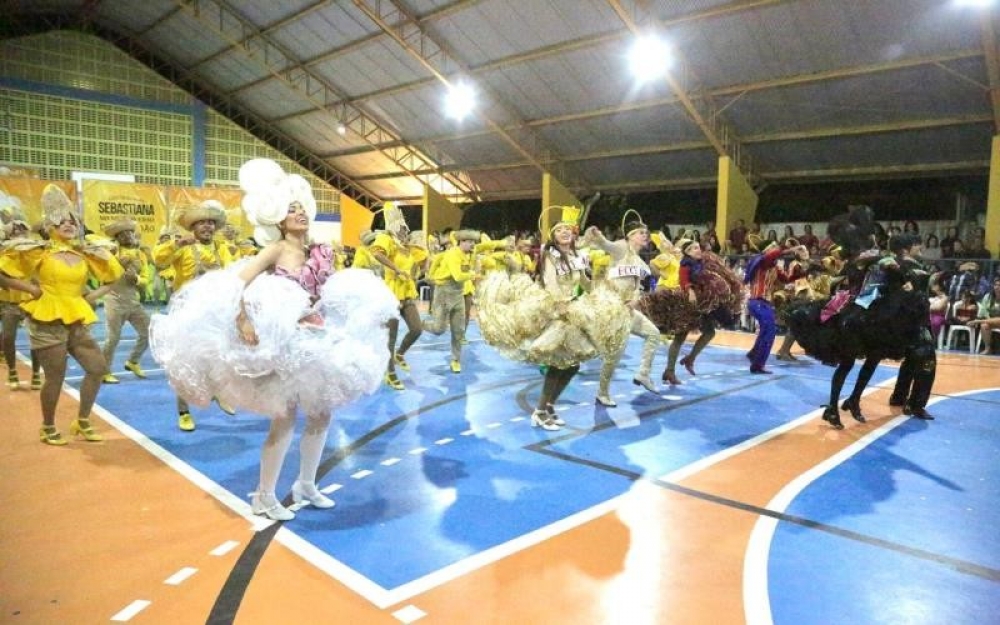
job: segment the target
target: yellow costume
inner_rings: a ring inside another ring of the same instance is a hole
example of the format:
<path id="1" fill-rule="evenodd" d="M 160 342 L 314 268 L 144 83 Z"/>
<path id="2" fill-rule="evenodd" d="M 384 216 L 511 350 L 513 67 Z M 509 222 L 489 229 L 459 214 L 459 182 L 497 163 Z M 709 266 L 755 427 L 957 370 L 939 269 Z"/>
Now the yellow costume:
<path id="1" fill-rule="evenodd" d="M 42 296 L 21 303 L 21 307 L 33 320 L 43 322 L 59 321 L 65 324 L 81 323 L 90 324 L 97 321 L 97 316 L 82 294 L 88 277 L 91 273 L 102 282 L 114 282 L 124 273 L 121 265 L 107 250 L 77 247 L 58 243 L 39 243 L 31 242 L 23 246 L 14 246 L 5 250 L 0 259 L 0 272 L 18 279 L 27 280 L 36 275 L 42 292 Z M 79 257 L 79 261 L 71 264 L 57 257 L 60 253 Z"/>
<path id="2" fill-rule="evenodd" d="M 222 268 L 230 264 L 233 260 L 227 244 L 218 242 L 214 240 L 207 244 L 197 242 L 184 246 L 177 245 L 175 241 L 171 240 L 160 244 L 155 247 L 153 253 L 154 262 L 159 266 L 169 266 L 173 272 L 173 288 L 175 292 L 188 282 L 210 270 Z M 166 272 L 161 271 L 161 277 Z"/>

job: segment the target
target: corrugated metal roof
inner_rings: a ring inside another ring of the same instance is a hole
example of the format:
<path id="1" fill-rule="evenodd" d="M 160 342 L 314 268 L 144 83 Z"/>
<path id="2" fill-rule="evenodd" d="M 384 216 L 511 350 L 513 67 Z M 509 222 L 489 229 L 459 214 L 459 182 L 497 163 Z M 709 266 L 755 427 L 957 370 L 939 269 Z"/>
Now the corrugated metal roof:
<path id="1" fill-rule="evenodd" d="M 633 38 L 629 23 L 646 23 L 633 2 L 602 0 L 317 0 L 198 2 L 102 0 L 93 19 L 103 30 L 134 39 L 159 57 L 194 71 L 211 91 L 232 95 L 250 114 L 266 120 L 381 198 L 419 196 L 421 175 L 464 168 L 479 197 L 521 197 L 540 194 L 542 170 L 555 171 L 581 195 L 596 189 L 648 190 L 713 184 L 720 152 L 712 144 L 729 144 L 726 136 L 741 138 L 760 178 L 823 179 L 905 172 L 914 175 L 971 170 L 985 172 L 998 113 L 990 103 L 983 24 L 987 14 L 997 30 L 997 15 L 959 8 L 944 0 L 649 0 L 650 11 L 678 56 L 672 72 L 684 93 L 677 93 L 666 80 L 639 88 L 627 70 L 626 57 Z M 446 84 L 461 77 L 472 81 L 482 100 L 478 116 L 457 123 L 441 114 Z M 19 3 L 13 17 L 25 24 L 39 13 L 58 14 L 62 25 L 85 13 L 83 1 Z M 346 136 L 336 132 L 338 122 L 349 124 Z M 692 111 L 706 119 L 706 127 L 696 124 Z"/>

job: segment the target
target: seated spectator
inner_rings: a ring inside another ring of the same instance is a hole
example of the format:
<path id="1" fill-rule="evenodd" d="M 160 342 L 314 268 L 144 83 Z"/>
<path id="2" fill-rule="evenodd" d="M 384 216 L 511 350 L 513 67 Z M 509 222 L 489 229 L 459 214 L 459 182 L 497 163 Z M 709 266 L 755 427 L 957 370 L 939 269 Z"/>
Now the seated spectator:
<path id="1" fill-rule="evenodd" d="M 978 286 L 978 274 L 979 266 L 974 262 L 965 262 L 959 266 L 958 271 L 954 274 L 949 282 L 947 291 L 950 303 L 958 301 L 963 293 L 967 292 L 974 293 L 974 289 Z"/>
<path id="2" fill-rule="evenodd" d="M 815 245 L 818 250 L 819 240 L 813 233 L 813 228 L 811 224 L 804 224 L 804 232 L 798 239 L 800 243 L 811 250 Z"/>
<path id="3" fill-rule="evenodd" d="M 977 327 L 983 340 L 985 353 L 991 353 L 993 347 L 993 330 L 1000 329 L 1000 275 L 992 280 L 991 290 L 980 300 L 977 318 L 969 322 L 970 326 Z"/>
<path id="4" fill-rule="evenodd" d="M 947 296 L 939 282 L 933 282 L 930 287 L 929 307 L 930 311 L 930 324 L 933 340 L 937 342 L 946 322 L 949 303 Z"/>
<path id="5" fill-rule="evenodd" d="M 959 240 L 957 227 L 952 226 L 947 229 L 944 237 L 940 240 L 940 244 L 942 257 L 948 259 L 955 258 L 954 251 L 954 243 Z"/>
<path id="6" fill-rule="evenodd" d="M 966 239 L 965 252 L 966 258 L 985 260 L 992 258 L 990 252 L 986 249 L 985 242 L 985 233 L 982 228 L 976 228 L 970 236 Z"/>
<path id="7" fill-rule="evenodd" d="M 904 233 L 913 234 L 919 234 L 919 226 L 914 220 L 909 220 L 904 223 L 903 230 Z"/>
<path id="8" fill-rule="evenodd" d="M 740 250 L 746 240 L 747 230 L 744 224 L 744 219 L 737 219 L 734 227 L 729 234 L 729 241 L 733 250 Z"/>
<path id="9" fill-rule="evenodd" d="M 979 306 L 974 294 L 971 290 L 966 290 L 962 292 L 960 301 L 955 304 L 952 310 L 951 318 L 948 320 L 951 324 L 966 325 L 978 318 Z"/>
<path id="10" fill-rule="evenodd" d="M 937 236 L 933 234 L 929 234 L 926 238 L 925 243 L 920 252 L 920 258 L 925 261 L 931 262 L 940 260 L 942 257 L 942 251 L 939 245 L 939 241 Z"/>
<path id="11" fill-rule="evenodd" d="M 950 257 L 956 259 L 961 259 L 970 258 L 967 252 L 963 243 L 961 239 L 957 239 L 951 242 L 952 248 L 952 252 Z"/>
<path id="12" fill-rule="evenodd" d="M 794 231 L 791 225 L 786 225 L 784 229 L 781 241 L 784 246 L 789 239 L 797 239 L 794 233 Z M 798 242 L 801 244 L 801 241 Z"/>

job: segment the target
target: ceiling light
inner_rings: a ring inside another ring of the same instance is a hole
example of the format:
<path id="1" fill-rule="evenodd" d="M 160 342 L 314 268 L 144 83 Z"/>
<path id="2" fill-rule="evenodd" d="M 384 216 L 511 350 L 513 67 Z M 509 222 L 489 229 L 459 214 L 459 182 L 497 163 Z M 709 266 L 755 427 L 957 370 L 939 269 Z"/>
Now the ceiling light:
<path id="1" fill-rule="evenodd" d="M 471 86 L 465 83 L 457 83 L 450 87 L 444 103 L 446 115 L 456 120 L 460 120 L 467 116 L 475 108 L 475 93 Z"/>
<path id="2" fill-rule="evenodd" d="M 347 126 L 341 121 L 337 123 L 335 130 L 338 134 L 342 136 L 346 135 L 347 131 Z"/>
<path id="3" fill-rule="evenodd" d="M 629 62 L 632 73 L 639 82 L 648 82 L 665 76 L 672 63 L 672 56 L 669 48 L 664 41 L 653 35 L 643 35 L 636 40 L 629 54 Z"/>

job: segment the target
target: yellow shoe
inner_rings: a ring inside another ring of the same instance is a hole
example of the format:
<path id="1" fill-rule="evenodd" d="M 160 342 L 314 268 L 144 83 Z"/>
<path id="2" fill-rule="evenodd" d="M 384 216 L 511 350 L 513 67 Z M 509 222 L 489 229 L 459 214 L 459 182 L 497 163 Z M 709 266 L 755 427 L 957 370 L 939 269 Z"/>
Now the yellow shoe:
<path id="1" fill-rule="evenodd" d="M 131 372 L 138 378 L 143 379 L 147 378 L 146 374 L 138 363 L 130 361 L 126 361 L 124 364 L 125 369 Z"/>
<path id="2" fill-rule="evenodd" d="M 19 378 L 18 374 L 16 370 L 10 370 L 8 377 L 8 381 L 7 383 L 10 390 L 19 390 L 20 386 Z"/>
<path id="3" fill-rule="evenodd" d="M 102 377 L 102 382 L 105 384 L 117 384 L 120 382 L 118 378 L 112 374 L 108 373 Z"/>
<path id="4" fill-rule="evenodd" d="M 466 338 L 464 337 L 460 339 L 460 344 L 464 346 L 469 344 L 469 340 Z"/>
<path id="5" fill-rule="evenodd" d="M 385 383 L 390 387 L 395 390 L 405 390 L 405 386 L 403 384 L 393 372 L 386 372 L 384 379 Z"/>
<path id="6" fill-rule="evenodd" d="M 221 410 L 228 415 L 232 416 L 236 414 L 236 410 L 234 408 L 218 399 L 219 398 L 213 398 L 216 403 Z"/>
<path id="7" fill-rule="evenodd" d="M 195 431 L 195 423 L 190 413 L 184 412 L 179 414 L 178 419 L 178 426 L 180 430 L 187 431 Z"/>
<path id="8" fill-rule="evenodd" d="M 461 365 L 459 361 L 457 360 L 451 360 L 450 365 L 451 371 L 454 373 L 460 373 L 461 371 Z"/>
<path id="9" fill-rule="evenodd" d="M 49 426 L 43 426 L 40 430 L 40 441 L 46 444 L 56 446 L 62 446 L 67 445 L 68 442 L 62 437 L 60 432 L 56 429 L 54 425 Z"/>
<path id="10" fill-rule="evenodd" d="M 70 427 L 70 431 L 73 435 L 82 436 L 87 442 L 99 442 L 104 440 L 103 436 L 96 432 L 91 425 L 89 419 L 76 419 L 71 422 Z"/>
<path id="11" fill-rule="evenodd" d="M 404 358 L 402 354 L 396 353 L 394 359 L 395 365 L 405 371 L 410 371 L 410 367 Z"/>
<path id="12" fill-rule="evenodd" d="M 40 373 L 35 373 L 32 377 L 30 385 L 30 389 L 35 391 L 42 389 L 43 381 Z"/>

